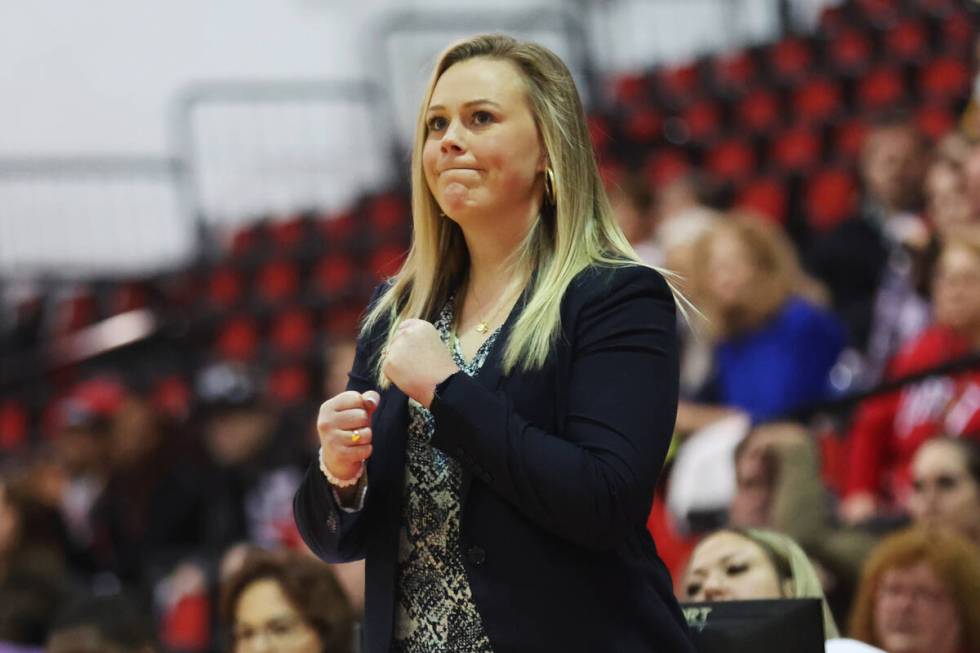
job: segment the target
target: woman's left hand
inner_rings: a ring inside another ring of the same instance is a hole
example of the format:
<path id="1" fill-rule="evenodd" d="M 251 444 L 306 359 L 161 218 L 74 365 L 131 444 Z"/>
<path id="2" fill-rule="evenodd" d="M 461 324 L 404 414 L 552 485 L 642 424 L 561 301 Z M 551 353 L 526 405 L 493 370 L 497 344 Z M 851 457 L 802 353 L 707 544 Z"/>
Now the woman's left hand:
<path id="1" fill-rule="evenodd" d="M 408 319 L 401 323 L 389 345 L 382 371 L 387 378 L 407 395 L 414 399 L 426 408 L 430 406 L 436 386 L 451 375 L 459 370 L 433 324 L 419 319 Z"/>

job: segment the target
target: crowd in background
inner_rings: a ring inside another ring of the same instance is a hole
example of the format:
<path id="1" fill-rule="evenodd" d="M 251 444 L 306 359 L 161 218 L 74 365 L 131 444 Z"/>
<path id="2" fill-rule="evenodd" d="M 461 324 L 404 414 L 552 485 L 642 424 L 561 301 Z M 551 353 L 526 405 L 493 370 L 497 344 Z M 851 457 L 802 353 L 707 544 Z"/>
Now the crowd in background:
<path id="1" fill-rule="evenodd" d="M 683 173 L 655 186 L 628 171 L 610 180 L 609 190 L 624 231 L 643 261 L 672 270 L 691 305 L 679 326 L 683 341 L 682 392 L 672 455 L 661 479 L 648 524 L 682 601 L 811 596 L 824 599 L 827 638 L 846 635 L 892 653 L 980 653 L 980 309 L 980 143 L 967 121 L 936 142 L 925 137 L 907 115 L 898 112 L 878 120 L 866 134 L 857 162 L 862 192 L 857 212 L 824 234 L 800 240 L 769 218 L 728 207 L 716 181 L 701 173 Z M 0 456 L 0 651 L 194 651 L 231 650 L 354 651 L 363 599 L 363 565 L 325 565 L 312 558 L 296 533 L 290 502 L 315 450 L 314 409 L 283 412 L 268 400 L 264 369 L 231 361 L 210 361 L 195 372 L 187 413 L 166 412 L 135 380 L 124 355 L 81 379 L 51 407 L 41 440 Z M 356 332 L 336 332 L 323 353 L 314 395 L 325 398 L 344 390 Z M 851 406 L 815 405 L 864 391 L 874 392 Z M 886 389 L 887 385 L 947 364 L 949 369 Z"/>

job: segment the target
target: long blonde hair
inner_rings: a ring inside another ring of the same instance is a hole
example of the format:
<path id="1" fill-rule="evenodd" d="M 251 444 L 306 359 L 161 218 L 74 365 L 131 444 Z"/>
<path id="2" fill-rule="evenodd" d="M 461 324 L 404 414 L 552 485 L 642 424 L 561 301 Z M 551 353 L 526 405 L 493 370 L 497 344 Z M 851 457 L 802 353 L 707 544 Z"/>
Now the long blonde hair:
<path id="1" fill-rule="evenodd" d="M 600 179 L 583 110 L 572 76 L 562 61 L 552 51 L 532 42 L 521 42 L 501 34 L 473 36 L 450 46 L 440 57 L 425 92 L 418 117 L 411 167 L 413 228 L 413 242 L 403 266 L 365 317 L 362 333 L 366 333 L 381 319 L 388 318 L 387 344 L 402 320 L 413 318 L 432 320 L 468 269 L 468 254 L 461 230 L 454 221 L 440 217 L 440 209 L 425 180 L 421 157 L 428 131 L 425 116 L 437 81 L 453 64 L 479 57 L 510 62 L 520 73 L 553 178 L 554 202 L 542 202 L 542 210 L 512 258 L 515 268 L 526 275 L 536 271 L 523 310 L 508 338 L 502 365 L 508 373 L 517 365 L 526 370 L 542 367 L 560 332 L 560 304 L 567 287 L 578 273 L 592 264 L 619 265 L 640 263 L 638 257 L 619 228 Z M 380 386 L 386 386 L 380 355 L 374 365 Z"/>

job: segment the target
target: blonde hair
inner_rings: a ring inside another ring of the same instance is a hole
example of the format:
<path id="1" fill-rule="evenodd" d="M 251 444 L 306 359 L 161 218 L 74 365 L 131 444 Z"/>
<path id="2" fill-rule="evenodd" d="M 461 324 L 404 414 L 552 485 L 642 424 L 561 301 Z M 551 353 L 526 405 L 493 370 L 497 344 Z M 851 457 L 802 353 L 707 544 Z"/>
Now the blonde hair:
<path id="1" fill-rule="evenodd" d="M 440 217 L 440 209 L 427 184 L 422 165 L 422 153 L 428 131 L 425 116 L 438 80 L 453 65 L 476 57 L 509 62 L 519 71 L 553 178 L 555 202 L 542 202 L 542 211 L 512 258 L 514 269 L 532 278 L 525 305 L 509 336 L 503 358 L 505 373 L 519 365 L 526 370 L 542 367 L 560 332 L 560 303 L 573 277 L 592 264 L 617 265 L 642 264 L 619 228 L 600 179 L 583 110 L 572 76 L 557 55 L 540 45 L 497 34 L 473 36 L 450 46 L 439 58 L 421 103 L 411 164 L 413 240 L 404 264 L 366 316 L 361 333 L 365 334 L 384 317 L 388 319 L 387 345 L 402 320 L 413 318 L 432 320 L 453 291 L 453 285 L 465 279 L 468 267 L 468 254 L 461 230 L 454 221 Z M 374 365 L 380 386 L 386 386 L 380 355 Z"/>
<path id="2" fill-rule="evenodd" d="M 973 651 L 980 649 L 980 590 L 980 552 L 973 543 L 954 533 L 913 527 L 887 537 L 873 550 L 865 565 L 850 616 L 850 636 L 877 646 L 881 645 L 876 633 L 874 612 L 880 585 L 884 574 L 893 569 L 909 568 L 925 562 L 949 593 L 961 623 L 961 650 Z"/>
<path id="3" fill-rule="evenodd" d="M 796 254 L 790 241 L 780 229 L 753 213 L 745 211 L 734 211 L 715 223 L 694 243 L 694 261 L 700 261 L 693 274 L 695 293 L 700 300 L 713 326 L 712 334 L 721 339 L 753 328 L 778 311 L 791 295 L 804 290 L 804 277 Z M 708 271 L 706 263 L 710 257 L 711 248 L 716 240 L 727 235 L 733 237 L 746 249 L 749 263 L 756 273 L 751 292 L 740 311 L 727 311 L 717 306 L 708 287 Z"/>

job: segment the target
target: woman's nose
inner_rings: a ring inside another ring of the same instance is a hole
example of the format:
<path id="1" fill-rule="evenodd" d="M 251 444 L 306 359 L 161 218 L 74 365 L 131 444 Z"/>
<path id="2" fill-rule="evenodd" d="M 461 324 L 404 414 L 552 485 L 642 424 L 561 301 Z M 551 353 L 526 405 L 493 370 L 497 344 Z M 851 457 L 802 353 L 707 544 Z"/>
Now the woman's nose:
<path id="1" fill-rule="evenodd" d="M 449 124 L 444 133 L 440 143 L 441 149 L 443 153 L 458 153 L 465 150 L 462 135 L 460 131 L 459 122 L 454 120 Z"/>
<path id="2" fill-rule="evenodd" d="M 724 600 L 728 598 L 728 590 L 723 581 L 717 575 L 713 575 L 705 581 L 703 588 L 704 596 L 704 600 L 709 601 L 713 601 Z"/>

